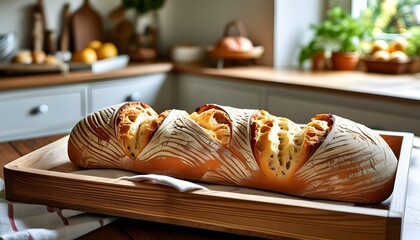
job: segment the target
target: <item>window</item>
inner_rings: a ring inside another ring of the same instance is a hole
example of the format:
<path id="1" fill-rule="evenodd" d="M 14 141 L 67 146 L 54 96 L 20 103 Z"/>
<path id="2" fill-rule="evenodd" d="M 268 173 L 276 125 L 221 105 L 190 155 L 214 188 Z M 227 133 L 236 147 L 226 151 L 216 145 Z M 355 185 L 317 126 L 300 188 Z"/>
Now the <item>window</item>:
<path id="1" fill-rule="evenodd" d="M 352 5 L 352 13 L 354 17 L 366 17 L 372 20 L 374 28 L 374 36 L 381 38 L 391 38 L 396 35 L 402 34 L 412 27 L 420 27 L 420 0 L 353 0 Z"/>

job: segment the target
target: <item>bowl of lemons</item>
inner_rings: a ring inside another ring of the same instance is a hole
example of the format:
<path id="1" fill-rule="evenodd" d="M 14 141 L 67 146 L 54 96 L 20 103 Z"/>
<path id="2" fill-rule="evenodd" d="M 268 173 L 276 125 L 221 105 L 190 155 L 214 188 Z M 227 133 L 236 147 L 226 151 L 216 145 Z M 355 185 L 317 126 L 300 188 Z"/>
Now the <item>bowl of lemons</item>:
<path id="1" fill-rule="evenodd" d="M 117 47 L 113 43 L 109 42 L 102 42 L 98 40 L 93 40 L 87 44 L 84 48 L 72 54 L 72 58 L 70 64 L 70 71 L 79 70 L 89 70 L 96 73 L 104 72 L 122 68 L 126 67 L 129 61 L 128 55 L 119 55 Z"/>
<path id="2" fill-rule="evenodd" d="M 408 41 L 403 37 L 398 37 L 393 40 L 389 42 L 382 40 L 376 40 L 372 42 L 371 47 L 371 52 L 363 58 L 363 62 L 367 71 L 371 72 L 389 74 L 402 74 L 410 72 L 413 60 L 407 55 L 406 50 L 407 52 Z"/>

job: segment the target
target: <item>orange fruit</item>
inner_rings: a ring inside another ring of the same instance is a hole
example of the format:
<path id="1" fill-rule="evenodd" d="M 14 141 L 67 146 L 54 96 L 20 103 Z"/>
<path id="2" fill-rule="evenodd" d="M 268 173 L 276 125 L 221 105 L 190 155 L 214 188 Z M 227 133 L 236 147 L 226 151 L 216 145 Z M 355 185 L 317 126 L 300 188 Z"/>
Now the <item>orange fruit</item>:
<path id="1" fill-rule="evenodd" d="M 118 51 L 116 46 L 112 43 L 108 43 L 103 43 L 100 48 L 96 50 L 96 52 L 99 60 L 100 59 L 104 59 L 114 57 L 118 55 Z"/>
<path id="2" fill-rule="evenodd" d="M 89 64 L 94 62 L 98 60 L 97 55 L 94 49 L 87 47 L 78 52 L 75 53 L 73 57 L 73 61 L 77 62 L 81 62 Z"/>
<path id="3" fill-rule="evenodd" d="M 97 50 L 102 46 L 102 42 L 98 40 L 94 40 L 90 42 L 89 42 L 87 46 L 88 47 L 94 49 L 95 51 Z"/>
<path id="4" fill-rule="evenodd" d="M 39 64 L 43 63 L 44 62 L 46 57 L 46 53 L 45 52 L 41 50 L 37 50 L 32 53 L 33 61 L 34 63 Z"/>

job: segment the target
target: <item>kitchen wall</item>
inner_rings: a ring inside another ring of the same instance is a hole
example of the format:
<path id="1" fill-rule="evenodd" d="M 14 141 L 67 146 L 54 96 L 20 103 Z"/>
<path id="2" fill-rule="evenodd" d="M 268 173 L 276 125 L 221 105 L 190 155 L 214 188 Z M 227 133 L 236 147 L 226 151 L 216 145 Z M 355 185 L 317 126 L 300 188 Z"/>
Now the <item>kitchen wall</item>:
<path id="1" fill-rule="evenodd" d="M 174 45 L 186 42 L 202 46 L 212 45 L 223 35 L 223 31 L 226 23 L 234 19 L 241 20 L 244 24 L 248 33 L 248 37 L 257 45 L 261 45 L 265 47 L 265 53 L 259 62 L 261 64 L 272 65 L 273 59 L 273 52 L 274 4 L 274 0 L 176 0 L 168 0 L 165 7 L 161 12 L 162 32 L 162 37 L 165 42 L 163 47 L 167 50 Z M 233 35 L 236 32 L 232 31 Z"/>
<path id="2" fill-rule="evenodd" d="M 300 47 L 308 43 L 314 34 L 309 27 L 312 24 L 320 22 L 323 18 L 325 13 L 325 8 L 330 0 L 296 0 L 292 1 L 284 0 L 275 0 L 275 4 L 274 33 L 274 66 L 279 67 L 298 67 L 297 59 L 300 51 Z M 309 65 L 305 67 L 309 68 Z"/>
<path id="3" fill-rule="evenodd" d="M 30 8 L 36 4 L 37 0 L 0 0 L 0 33 L 14 32 L 17 35 L 20 48 L 28 48 L 30 45 L 29 41 L 31 34 L 31 15 Z M 70 2 L 70 7 L 72 12 L 76 11 L 82 4 L 84 0 L 43 0 L 45 7 L 48 28 L 54 31 L 58 35 L 60 30 L 62 7 L 66 2 Z M 90 0 L 91 5 L 105 18 L 108 13 L 117 6 L 119 5 L 119 1 L 109 0 Z M 107 29 L 111 23 L 109 21 L 105 21 Z"/>
<path id="4" fill-rule="evenodd" d="M 161 40 L 160 49 L 167 55 L 173 46 L 187 42 L 202 46 L 212 45 L 221 37 L 226 23 L 234 19 L 242 20 L 246 27 L 249 37 L 255 44 L 264 46 L 266 51 L 262 58 L 258 62 L 259 64 L 270 65 L 277 61 L 276 66 L 283 67 L 295 66 L 298 47 L 304 43 L 305 33 L 309 31 L 309 24 L 320 19 L 324 0 L 298 0 L 294 1 L 284 0 L 168 0 L 160 12 L 161 32 Z M 29 6 L 38 1 L 18 0 L 0 0 L 0 33 L 9 32 L 16 32 L 19 37 L 19 45 L 24 48 L 30 46 L 29 42 L 31 28 L 30 23 Z M 66 0 L 44 0 L 49 28 L 59 32 L 61 9 Z M 108 13 L 119 5 L 122 1 L 106 0 L 90 0 L 91 5 L 104 17 L 106 29 L 110 29 L 113 25 L 107 18 Z M 71 0 L 71 10 L 74 11 L 81 6 L 83 0 Z M 278 28 L 275 40 L 274 33 L 274 28 Z M 276 61 L 273 53 L 276 48 L 277 55 Z M 275 26 L 275 4 L 277 13 Z"/>

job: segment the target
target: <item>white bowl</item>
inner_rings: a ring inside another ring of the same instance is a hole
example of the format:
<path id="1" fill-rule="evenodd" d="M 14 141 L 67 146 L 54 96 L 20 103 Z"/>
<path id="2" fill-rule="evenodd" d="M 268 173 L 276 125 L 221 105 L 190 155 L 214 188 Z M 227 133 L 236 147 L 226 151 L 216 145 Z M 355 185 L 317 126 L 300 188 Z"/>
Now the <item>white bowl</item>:
<path id="1" fill-rule="evenodd" d="M 3 61 L 11 59 L 14 56 L 16 48 L 16 41 L 15 34 L 13 33 L 8 33 L 4 34 L 0 34 L 0 61 Z"/>
<path id="2" fill-rule="evenodd" d="M 172 49 L 171 56 L 173 62 L 178 63 L 194 63 L 198 62 L 202 60 L 204 56 L 204 51 L 202 47 L 196 46 L 177 46 Z"/>

